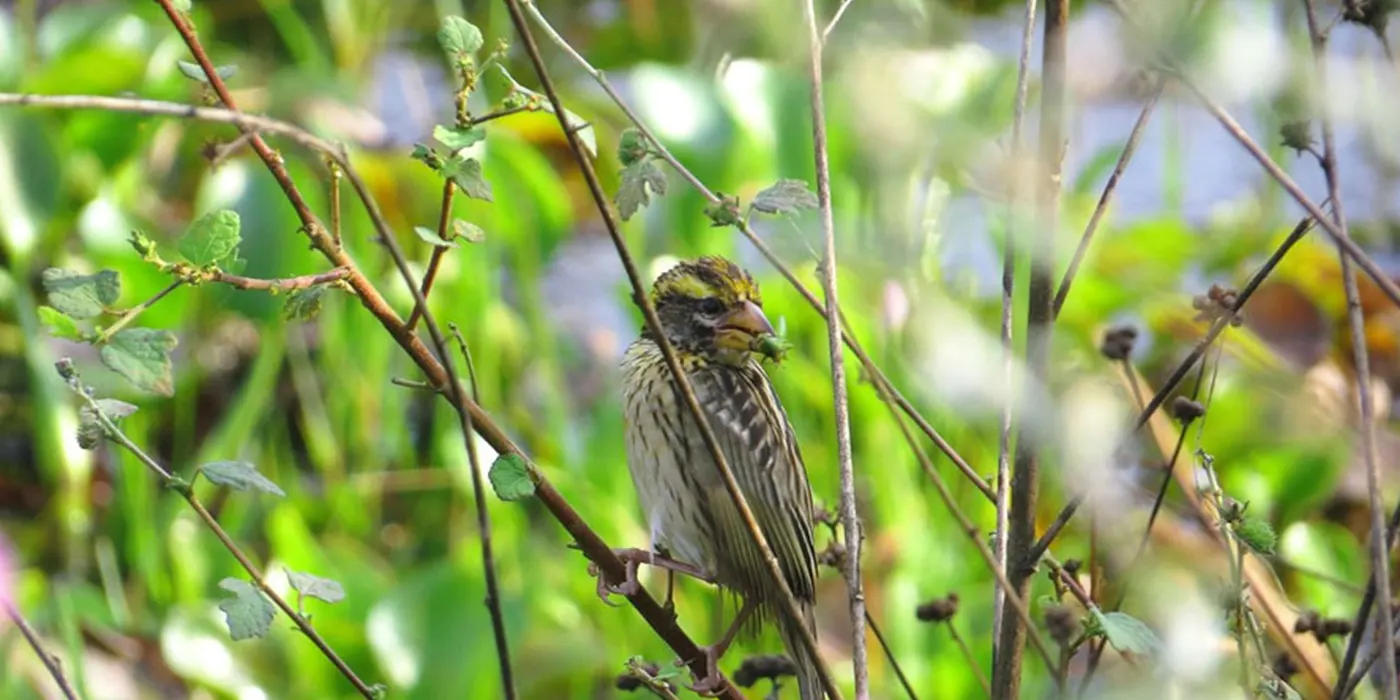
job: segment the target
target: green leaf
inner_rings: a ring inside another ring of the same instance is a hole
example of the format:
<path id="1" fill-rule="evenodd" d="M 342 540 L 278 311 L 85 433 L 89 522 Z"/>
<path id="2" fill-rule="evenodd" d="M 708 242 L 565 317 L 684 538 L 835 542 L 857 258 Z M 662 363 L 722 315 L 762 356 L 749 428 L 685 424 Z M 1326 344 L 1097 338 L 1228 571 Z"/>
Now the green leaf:
<path id="1" fill-rule="evenodd" d="M 1234 525 L 1234 530 L 1238 538 L 1256 552 L 1265 555 L 1270 555 L 1274 554 L 1278 540 L 1276 533 L 1267 521 L 1259 517 L 1246 515 L 1239 522 Z"/>
<path id="2" fill-rule="evenodd" d="M 197 63 L 182 61 L 178 61 L 177 64 L 179 69 L 186 77 L 201 83 L 209 83 L 208 77 L 201 66 Z M 227 80 L 237 73 L 238 66 L 231 64 L 229 65 L 215 67 L 215 74 L 222 80 Z"/>
<path id="3" fill-rule="evenodd" d="M 485 239 L 485 231 L 475 224 L 459 219 L 454 219 L 453 224 L 453 233 L 456 237 L 461 238 L 471 243 L 482 243 Z"/>
<path id="4" fill-rule="evenodd" d="M 173 393 L 173 381 L 170 354 L 177 344 L 175 336 L 167 331 L 143 328 L 134 328 L 120 331 L 111 337 L 101 349 L 100 356 L 106 366 L 124 377 L 140 390 L 170 397 Z"/>
<path id="5" fill-rule="evenodd" d="M 175 0 L 171 3 L 176 9 L 183 13 L 189 13 L 192 9 L 192 0 Z"/>
<path id="6" fill-rule="evenodd" d="M 711 221 L 712 227 L 724 227 L 738 225 L 742 220 L 739 211 L 739 201 L 737 196 L 727 196 L 722 193 L 717 193 L 720 197 L 720 201 L 705 208 L 704 212 Z"/>
<path id="7" fill-rule="evenodd" d="M 329 579 L 318 577 L 312 574 L 299 572 L 288 569 L 287 574 L 291 587 L 303 596 L 315 598 L 331 604 L 337 603 L 345 598 L 345 591 L 339 582 Z"/>
<path id="8" fill-rule="evenodd" d="M 73 319 L 90 319 L 100 315 L 120 296 L 120 277 L 115 270 L 102 270 L 92 275 L 83 275 L 73 270 L 57 268 L 48 268 L 43 271 L 41 281 L 51 306 Z"/>
<path id="9" fill-rule="evenodd" d="M 461 62 L 482 47 L 485 42 L 479 29 L 463 18 L 455 16 L 449 16 L 444 19 L 438 34 L 438 40 L 450 61 Z"/>
<path id="10" fill-rule="evenodd" d="M 453 241 L 444 239 L 438 236 L 435 230 L 422 226 L 417 226 L 413 228 L 415 233 L 420 239 L 437 247 L 450 248 L 456 248 L 457 244 Z"/>
<path id="11" fill-rule="evenodd" d="M 515 80 L 503 66 L 498 63 L 494 65 L 509 83 L 512 92 L 503 103 L 508 108 L 523 105 L 517 96 L 525 96 L 524 103 L 534 102 L 542 110 L 553 114 L 555 111 L 547 96 L 525 87 Z M 590 156 L 595 157 L 597 152 L 596 135 L 591 124 L 566 108 L 565 113 L 565 121 L 571 128 L 576 130 Z"/>
<path id="12" fill-rule="evenodd" d="M 803 209 L 815 209 L 820 205 L 817 196 L 808 189 L 804 181 L 789 179 L 782 179 L 772 186 L 758 193 L 750 205 L 751 209 L 768 214 L 791 214 Z"/>
<path id="13" fill-rule="evenodd" d="M 94 449 L 106 436 L 106 431 L 98 418 L 97 412 L 91 406 L 85 405 L 79 411 L 79 426 L 77 432 L 77 442 L 82 449 L 89 450 Z M 125 402 L 113 399 L 98 399 L 96 403 L 102 414 L 115 423 L 137 411 L 137 406 Z"/>
<path id="14" fill-rule="evenodd" d="M 666 194 L 667 182 L 665 175 L 651 159 L 644 159 L 627 166 L 621 173 L 621 181 L 614 201 L 623 220 L 628 220 L 639 210 L 650 203 L 651 195 L 660 196 Z"/>
<path id="15" fill-rule="evenodd" d="M 494 491 L 502 501 L 516 501 L 534 494 L 535 485 L 529 473 L 529 469 L 523 458 L 519 454 L 508 453 L 498 456 L 489 469 L 488 476 Z"/>
<path id="16" fill-rule="evenodd" d="M 295 321 L 306 321 L 315 317 L 321 309 L 324 293 L 326 288 L 323 284 L 293 291 L 286 298 L 283 308 L 283 315 L 285 319 Z"/>
<path id="17" fill-rule="evenodd" d="M 464 158 L 455 156 L 442 165 L 442 174 L 451 179 L 456 186 L 466 195 L 473 198 L 486 201 L 494 201 L 491 186 L 482 178 L 482 168 L 480 162 L 472 158 Z"/>
<path id="18" fill-rule="evenodd" d="M 179 251 L 190 263 L 201 267 L 221 262 L 235 252 L 240 241 L 240 219 L 237 213 L 229 210 L 221 210 L 205 214 L 191 224 L 179 244 Z"/>
<path id="19" fill-rule="evenodd" d="M 82 339 L 83 333 L 71 317 L 50 306 L 41 306 L 37 308 L 39 320 L 53 336 L 70 340 L 78 341 Z"/>
<path id="20" fill-rule="evenodd" d="M 286 493 L 276 484 L 258 472 L 252 463 L 244 461 L 220 461 L 202 465 L 197 472 L 205 476 L 210 482 L 240 491 L 258 491 L 284 497 Z"/>
<path id="21" fill-rule="evenodd" d="M 1161 645 L 1157 636 L 1145 623 L 1123 612 L 1110 612 L 1106 614 L 1095 607 L 1091 612 L 1100 629 L 1102 629 L 1110 644 L 1120 652 L 1148 656 L 1156 653 Z"/>
<path id="22" fill-rule="evenodd" d="M 432 137 L 453 151 L 464 149 L 477 143 L 484 139 L 486 135 L 485 130 L 477 127 L 465 128 L 435 125 Z"/>
<path id="23" fill-rule="evenodd" d="M 218 585 L 223 589 L 232 593 L 234 597 L 222 599 L 218 606 L 225 614 L 231 638 L 236 641 L 251 638 L 260 638 L 266 635 L 277 610 L 252 583 L 241 579 L 225 578 Z"/>

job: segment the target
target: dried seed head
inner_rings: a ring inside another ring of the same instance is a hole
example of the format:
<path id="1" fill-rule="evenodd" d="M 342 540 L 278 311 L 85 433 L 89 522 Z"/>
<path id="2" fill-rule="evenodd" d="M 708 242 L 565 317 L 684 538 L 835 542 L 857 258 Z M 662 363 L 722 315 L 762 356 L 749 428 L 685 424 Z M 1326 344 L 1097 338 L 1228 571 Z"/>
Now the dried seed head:
<path id="1" fill-rule="evenodd" d="M 796 676 L 797 667 L 789 657 L 782 655 L 761 655 L 746 657 L 733 675 L 733 681 L 741 687 L 748 688 L 764 678 L 775 680 L 784 676 Z"/>
<path id="2" fill-rule="evenodd" d="M 949 593 L 947 597 L 942 599 L 935 599 L 918 606 L 916 613 L 918 620 L 926 622 L 944 622 L 950 620 L 956 614 L 958 607 L 958 597 L 956 593 Z"/>
<path id="3" fill-rule="evenodd" d="M 1200 403 L 1185 396 L 1177 396 L 1173 401 L 1171 407 L 1172 415 L 1183 424 L 1187 424 L 1204 415 L 1205 411 L 1205 407 Z"/>
<path id="4" fill-rule="evenodd" d="M 1122 325 L 1109 329 L 1106 333 L 1100 347 L 1101 353 L 1110 360 L 1119 361 L 1128 359 L 1131 355 L 1139 332 L 1134 326 Z"/>
<path id="5" fill-rule="evenodd" d="M 1074 637 L 1079 627 L 1078 618 L 1072 609 L 1064 605 L 1053 605 L 1046 608 L 1044 615 L 1044 622 L 1051 637 L 1061 646 L 1067 645 Z"/>

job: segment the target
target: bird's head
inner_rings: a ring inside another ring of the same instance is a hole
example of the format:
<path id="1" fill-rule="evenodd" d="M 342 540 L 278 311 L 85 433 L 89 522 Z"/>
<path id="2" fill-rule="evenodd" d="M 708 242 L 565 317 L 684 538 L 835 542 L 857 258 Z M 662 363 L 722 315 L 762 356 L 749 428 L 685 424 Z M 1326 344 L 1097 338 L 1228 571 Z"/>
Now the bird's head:
<path id="1" fill-rule="evenodd" d="M 661 275 L 653 285 L 651 297 L 666 337 L 680 351 L 722 363 L 736 365 L 744 363 L 753 351 L 755 340 L 775 332 L 762 311 L 758 286 L 743 268 L 723 258 L 711 256 L 681 262 Z"/>

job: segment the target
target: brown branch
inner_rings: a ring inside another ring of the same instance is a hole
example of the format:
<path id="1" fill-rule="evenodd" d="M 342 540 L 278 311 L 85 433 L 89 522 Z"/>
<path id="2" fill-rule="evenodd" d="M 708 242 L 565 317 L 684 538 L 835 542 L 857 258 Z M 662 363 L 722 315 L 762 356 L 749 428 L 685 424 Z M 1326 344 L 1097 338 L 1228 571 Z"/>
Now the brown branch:
<path id="1" fill-rule="evenodd" d="M 1002 348 L 1002 383 L 1003 393 L 998 440 L 995 504 L 996 515 L 995 544 L 997 560 L 1003 568 L 1008 567 L 1007 536 L 1010 506 L 1012 446 L 1015 406 L 1014 395 L 1015 373 L 1014 319 L 1017 252 L 1021 230 L 1018 219 L 1022 196 L 1022 179 L 1018 176 L 1012 179 L 1007 232 L 1003 257 L 1000 326 L 1000 340 Z M 1030 63 L 1036 20 L 1036 0 L 1026 0 L 1018 60 L 1016 95 L 1013 110 L 1011 157 L 1013 171 L 1018 173 L 1023 153 L 1023 131 L 1029 89 Z M 1000 588 L 994 593 L 992 629 L 1000 629 L 1005 616 L 1005 594 Z M 993 635 L 993 662 L 998 653 L 1000 637 Z"/>
<path id="2" fill-rule="evenodd" d="M 866 606 L 860 567 L 860 554 L 863 541 L 863 529 L 858 515 L 850 429 L 849 408 L 838 302 L 837 257 L 831 196 L 829 156 L 823 92 L 823 37 L 818 27 L 813 0 L 804 0 L 803 5 L 809 38 L 809 63 L 808 70 L 817 195 L 825 245 L 821 267 L 831 376 L 840 486 L 840 507 L 846 553 L 844 567 L 851 623 L 851 647 L 855 697 L 864 700 L 869 698 L 869 662 L 866 641 Z"/>
<path id="3" fill-rule="evenodd" d="M 628 250 L 606 196 L 578 133 L 570 127 L 568 118 L 518 0 L 505 0 L 512 21 L 564 133 L 633 288 L 634 301 L 642 311 L 647 326 L 655 337 L 681 395 L 697 423 L 702 439 L 722 478 L 730 497 L 738 509 L 752 542 L 758 550 L 780 594 L 784 612 L 800 622 L 804 617 L 778 562 L 740 488 L 671 343 L 663 332 L 655 310 L 648 297 L 645 284 Z M 812 630 L 804 624 L 797 624 L 806 652 L 817 666 L 827 693 L 834 700 L 842 698 L 840 692 L 822 658 Z"/>
<path id="4" fill-rule="evenodd" d="M 1037 201 L 1039 235 L 1031 242 L 1026 361 L 1027 371 L 1020 399 L 1025 402 L 1047 385 L 1051 334 L 1054 320 L 1053 291 L 1054 238 L 1059 221 L 1059 185 L 1064 147 L 1064 118 L 1067 100 L 1065 59 L 1069 16 L 1069 0 L 1050 0 L 1046 7 L 1046 22 L 1043 35 L 1042 76 L 1043 89 L 1040 116 Z M 1011 496 L 1007 540 L 1008 575 L 1012 589 L 1022 598 L 1029 596 L 1032 570 L 1026 556 L 1035 543 L 1035 515 L 1039 488 L 1041 452 L 1031 424 L 1054 422 L 1050 401 L 1037 406 L 1035 421 L 1023 420 L 1018 427 L 1011 483 Z M 1004 617 L 997 633 L 997 652 L 992 675 L 993 699 L 1009 700 L 1020 696 L 1021 662 L 1026 634 L 1033 626 L 1016 618 Z"/>
<path id="5" fill-rule="evenodd" d="M 438 238 L 442 240 L 448 240 L 448 229 L 450 225 L 455 188 L 452 180 L 445 177 L 437 232 Z M 421 285 L 421 294 L 426 299 L 429 294 L 434 283 L 442 260 L 449 248 L 443 246 L 434 246 Z M 409 330 L 414 329 L 421 315 L 422 310 L 420 306 L 415 305 L 406 323 Z"/>
<path id="6" fill-rule="evenodd" d="M 351 273 L 350 268 L 339 267 L 326 272 L 281 279 L 270 279 L 250 278 L 216 271 L 210 278 L 211 281 L 231 286 L 235 288 L 245 290 L 268 291 L 275 290 L 283 292 L 302 290 L 318 285 L 327 284 L 347 279 Z"/>
<path id="7" fill-rule="evenodd" d="M 1386 603 L 1378 606 L 1375 635 L 1380 638 L 1377 648 L 1382 664 L 1382 693 L 1392 700 L 1397 697 L 1397 672 L 1395 655 L 1394 622 L 1391 608 L 1390 557 L 1384 517 L 1383 484 L 1377 452 L 1376 431 L 1366 330 L 1355 271 L 1339 245 L 1339 255 L 1352 349 L 1364 463 L 1366 468 L 1369 506 L 1371 562 L 1371 586 L 1376 598 Z M 1326 100 L 1319 100 L 1323 153 L 1321 165 L 1326 180 L 1335 223 L 1341 238 L 1348 238 L 1347 224 L 1340 192 L 1340 173 L 1338 167 L 1331 109 Z M 1326 65 L 1328 36 L 1319 21 L 1313 0 L 1303 0 L 1308 27 L 1318 90 L 1324 92 L 1328 84 Z M 1362 637 L 1372 634 L 1366 615 L 1359 609 L 1349 646 L 1357 645 Z M 1346 685 L 1347 676 L 1343 674 L 1338 685 Z"/>
<path id="8" fill-rule="evenodd" d="M 68 700 L 79 700 L 80 696 L 64 674 L 60 660 L 54 655 L 45 649 L 36 631 L 13 603 L 7 601 L 3 604 L 7 614 L 19 629 L 26 641 L 40 659 L 62 694 Z"/>

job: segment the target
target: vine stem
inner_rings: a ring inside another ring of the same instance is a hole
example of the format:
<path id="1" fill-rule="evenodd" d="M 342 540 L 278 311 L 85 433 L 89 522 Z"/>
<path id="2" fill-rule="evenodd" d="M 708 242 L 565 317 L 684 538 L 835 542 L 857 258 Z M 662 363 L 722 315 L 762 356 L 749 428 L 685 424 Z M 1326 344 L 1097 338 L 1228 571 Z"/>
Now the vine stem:
<path id="1" fill-rule="evenodd" d="M 45 649 L 36 631 L 13 603 L 7 601 L 4 605 L 7 614 L 19 629 L 26 641 L 40 659 L 49 674 L 66 700 L 80 700 L 80 696 L 64 673 L 61 663 L 57 657 Z"/>

